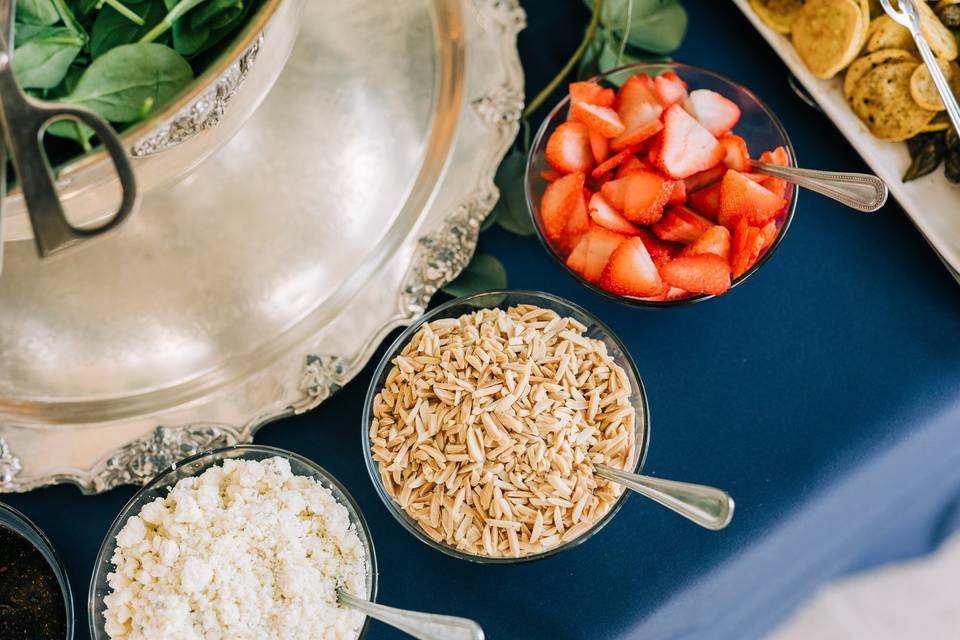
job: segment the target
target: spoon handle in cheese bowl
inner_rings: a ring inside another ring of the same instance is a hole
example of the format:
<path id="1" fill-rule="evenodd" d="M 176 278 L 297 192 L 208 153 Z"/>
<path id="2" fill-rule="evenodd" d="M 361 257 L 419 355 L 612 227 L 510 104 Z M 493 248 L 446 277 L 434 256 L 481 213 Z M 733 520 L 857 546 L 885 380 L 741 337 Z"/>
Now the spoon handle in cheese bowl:
<path id="1" fill-rule="evenodd" d="M 370 602 L 341 589 L 337 589 L 338 600 L 341 604 L 358 611 L 421 640 L 484 640 L 484 633 L 479 625 L 470 619 L 402 610 Z"/>
<path id="2" fill-rule="evenodd" d="M 594 466 L 597 474 L 651 499 L 707 529 L 718 530 L 725 528 L 732 520 L 734 509 L 734 501 L 725 491 L 708 486 L 662 479 L 625 472 L 600 464 Z"/>

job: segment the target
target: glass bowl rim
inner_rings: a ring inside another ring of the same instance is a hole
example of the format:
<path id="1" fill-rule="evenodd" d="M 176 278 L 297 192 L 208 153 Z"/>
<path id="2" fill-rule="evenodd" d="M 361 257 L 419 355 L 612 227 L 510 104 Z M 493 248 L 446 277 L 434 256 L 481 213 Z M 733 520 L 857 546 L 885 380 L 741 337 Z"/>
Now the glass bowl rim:
<path id="1" fill-rule="evenodd" d="M 531 151 L 526 158 L 524 173 L 524 189 L 527 211 L 539 241 L 548 254 L 574 279 L 588 289 L 606 298 L 627 306 L 652 309 L 663 309 L 688 306 L 719 297 L 711 294 L 700 294 L 675 300 L 648 300 L 617 295 L 590 282 L 574 271 L 560 257 L 545 237 L 536 215 L 531 189 L 534 155 Z M 687 70 L 710 76 L 733 87 L 753 100 L 783 138 L 792 166 L 796 166 L 796 153 L 792 142 L 782 122 L 772 109 L 751 90 L 723 74 L 699 66 L 676 62 L 642 62 L 616 68 L 589 78 L 585 82 L 597 82 L 626 71 L 650 69 L 675 70 Z M 788 183 L 792 188 L 792 195 L 784 221 L 773 243 L 749 269 L 731 282 L 730 291 L 743 283 L 766 264 L 782 243 L 793 221 L 799 197 L 799 187 Z M 551 109 L 538 128 L 530 147 L 531 150 L 539 148 L 545 137 L 547 130 L 571 100 L 568 93 Z"/>
<path id="2" fill-rule="evenodd" d="M 627 365 L 626 373 L 637 386 L 631 395 L 637 395 L 644 412 L 642 424 L 634 428 L 642 428 L 642 441 L 636 443 L 637 460 L 632 472 L 639 473 L 645 464 L 651 438 L 651 420 L 648 396 L 634 358 L 615 332 L 593 313 L 577 304 L 557 295 L 541 291 L 521 289 L 497 289 L 458 297 L 440 305 L 423 315 L 405 329 L 390 345 L 374 371 L 365 397 L 362 415 L 361 444 L 368 473 L 378 495 L 390 513 L 409 533 L 430 547 L 448 556 L 478 564 L 517 564 L 545 559 L 578 546 L 594 536 L 614 518 L 632 492 L 625 488 L 608 512 L 581 535 L 546 551 L 521 557 L 490 557 L 465 553 L 445 543 L 435 541 L 417 527 L 385 489 L 370 449 L 369 430 L 374 399 L 379 390 L 378 383 L 395 357 L 415 334 L 427 323 L 439 317 L 449 309 L 486 297 L 508 296 L 526 296 L 540 298 L 584 316 L 599 328 L 604 335 L 604 342 L 611 342 L 623 355 Z"/>
<path id="3" fill-rule="evenodd" d="M 75 634 L 75 605 L 72 589 L 67 571 L 51 540 L 40 527 L 22 512 L 8 504 L 0 501 L 0 525 L 8 528 L 22 537 L 39 551 L 50 566 L 59 584 L 64 603 L 65 617 L 65 640 L 72 640 Z"/>
<path id="4" fill-rule="evenodd" d="M 96 587 L 101 568 L 108 561 L 107 552 L 114 550 L 113 542 L 123 523 L 132 515 L 132 507 L 144 494 L 157 488 L 165 477 L 182 467 L 206 458 L 214 465 L 226 459 L 225 455 L 232 452 L 249 453 L 260 453 L 295 461 L 309 469 L 335 488 L 334 498 L 353 512 L 358 528 L 358 533 L 371 551 L 367 562 L 371 581 L 370 602 L 375 602 L 378 588 L 378 569 L 376 550 L 369 526 L 358 503 L 340 481 L 323 467 L 303 455 L 277 447 L 248 443 L 203 450 L 173 463 L 156 474 L 149 482 L 138 488 L 134 494 L 124 505 L 108 529 L 98 550 L 88 589 L 88 625 L 91 640 L 98 639 L 95 617 L 98 604 Z M 356 639 L 360 640 L 366 637 L 370 624 L 370 619 L 367 615 Z"/>

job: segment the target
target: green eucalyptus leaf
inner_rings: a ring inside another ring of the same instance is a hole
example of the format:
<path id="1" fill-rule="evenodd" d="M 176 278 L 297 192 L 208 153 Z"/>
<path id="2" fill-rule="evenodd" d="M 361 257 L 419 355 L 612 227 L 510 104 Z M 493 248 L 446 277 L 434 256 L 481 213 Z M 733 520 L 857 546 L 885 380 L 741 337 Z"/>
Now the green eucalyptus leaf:
<path id="1" fill-rule="evenodd" d="M 60 15 L 53 0 L 19 0 L 16 5 L 16 18 L 18 22 L 26 24 L 47 25 L 52 25 L 56 23 L 60 20 Z"/>
<path id="2" fill-rule="evenodd" d="M 679 47 L 686 33 L 688 18 L 686 11 L 678 0 L 606 0 L 604 11 L 604 22 L 618 41 L 625 31 L 630 45 L 646 51 L 661 54 L 670 54 Z M 591 0 L 584 0 L 588 6 L 592 6 Z"/>
<path id="3" fill-rule="evenodd" d="M 193 79 L 192 69 L 183 57 L 168 47 L 154 43 L 138 43 L 119 46 L 110 50 L 94 60 L 84 73 L 74 90 L 61 100 L 91 108 L 111 122 L 122 123 L 138 121 L 173 97 Z"/>
<path id="4" fill-rule="evenodd" d="M 606 43 L 597 59 L 598 70 L 601 74 L 623 66 L 635 64 L 647 61 L 647 59 L 639 56 L 634 55 L 627 51 L 622 52 L 613 49 Z"/>
<path id="5" fill-rule="evenodd" d="M 534 231 L 527 206 L 524 185 L 526 161 L 526 156 L 513 148 L 500 165 L 495 178 L 495 182 L 500 190 L 500 199 L 496 208 L 500 210 L 496 221 L 498 225 L 516 235 L 525 236 L 533 235 Z"/>
<path id="6" fill-rule="evenodd" d="M 480 225 L 479 230 L 481 232 L 487 231 L 495 225 L 502 211 L 499 200 L 498 202 Z"/>
<path id="7" fill-rule="evenodd" d="M 25 88 L 42 89 L 52 89 L 62 82 L 68 70 L 82 49 L 83 42 L 67 27 L 46 27 L 33 34 L 32 38 L 15 49 L 12 65 L 20 85 Z"/>
<path id="8" fill-rule="evenodd" d="M 497 289 L 504 289 L 507 285 L 507 273 L 501 262 L 495 257 L 489 254 L 477 253 L 458 277 L 441 289 L 444 293 L 456 297 Z"/>

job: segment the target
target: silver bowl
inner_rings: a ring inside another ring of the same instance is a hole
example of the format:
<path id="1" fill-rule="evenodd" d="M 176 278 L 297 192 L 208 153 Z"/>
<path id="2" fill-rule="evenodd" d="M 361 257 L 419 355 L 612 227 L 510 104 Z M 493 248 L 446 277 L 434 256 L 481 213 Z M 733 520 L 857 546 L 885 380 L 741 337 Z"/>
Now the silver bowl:
<path id="1" fill-rule="evenodd" d="M 248 17 L 246 25 L 206 71 L 195 79 L 178 98 L 146 120 L 124 131 L 121 138 L 130 155 L 141 194 L 187 175 L 228 141 L 254 112 L 276 81 L 293 47 L 299 26 L 299 19 L 305 0 L 263 0 L 261 6 Z M 119 182 L 106 152 L 100 149 L 74 160 L 59 168 L 57 186 L 71 223 L 83 226 L 94 225 L 111 216 L 119 199 Z M 16 186 L 6 195 L 3 241 L 29 240 L 33 235 L 22 192 Z"/>

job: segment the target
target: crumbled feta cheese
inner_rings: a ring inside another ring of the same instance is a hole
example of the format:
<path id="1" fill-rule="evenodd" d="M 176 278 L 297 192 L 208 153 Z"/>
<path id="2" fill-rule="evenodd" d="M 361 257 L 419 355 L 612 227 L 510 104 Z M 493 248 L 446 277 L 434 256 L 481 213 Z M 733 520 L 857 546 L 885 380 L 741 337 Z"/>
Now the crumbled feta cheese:
<path id="1" fill-rule="evenodd" d="M 116 570 L 107 577 L 112 591 L 105 598 L 105 630 L 113 640 L 271 640 L 343 640 L 357 637 L 365 616 L 337 605 L 335 589 L 339 583 L 352 593 L 365 594 L 366 561 L 364 548 L 345 507 L 337 502 L 331 492 L 311 478 L 293 475 L 288 462 L 280 457 L 261 461 L 226 460 L 221 467 L 212 467 L 196 478 L 181 479 L 167 495 L 143 506 L 138 515 L 130 517 L 115 539 L 117 544 L 112 560 Z"/>

